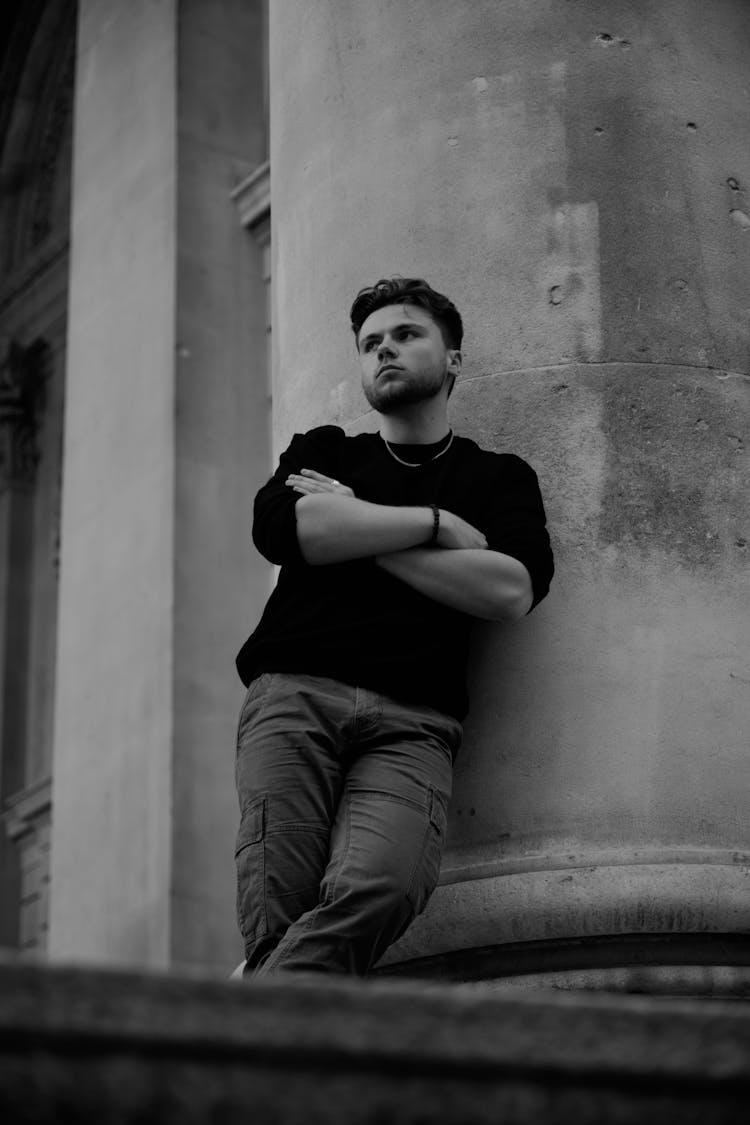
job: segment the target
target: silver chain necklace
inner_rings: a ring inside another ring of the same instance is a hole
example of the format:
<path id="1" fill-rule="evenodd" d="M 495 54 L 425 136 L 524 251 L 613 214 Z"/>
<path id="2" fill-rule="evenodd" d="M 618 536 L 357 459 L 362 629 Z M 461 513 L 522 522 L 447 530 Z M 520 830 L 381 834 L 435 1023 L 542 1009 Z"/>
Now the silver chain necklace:
<path id="1" fill-rule="evenodd" d="M 449 441 L 445 447 L 426 461 L 414 463 L 405 461 L 396 454 L 392 449 L 388 441 L 384 437 L 382 439 L 390 455 L 399 463 L 404 466 L 413 468 L 420 467 L 424 464 L 430 463 L 438 458 L 448 452 L 453 442 L 454 434 L 451 428 Z"/>

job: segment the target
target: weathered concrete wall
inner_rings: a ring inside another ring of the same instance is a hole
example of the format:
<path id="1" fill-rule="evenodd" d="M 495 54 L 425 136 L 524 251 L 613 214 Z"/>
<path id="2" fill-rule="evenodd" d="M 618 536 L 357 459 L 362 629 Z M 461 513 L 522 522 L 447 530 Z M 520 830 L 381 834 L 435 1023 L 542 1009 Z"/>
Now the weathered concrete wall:
<path id="1" fill-rule="evenodd" d="M 660 1121 L 707 1124 L 745 1122 L 750 1091 L 750 1014 L 744 1005 L 545 993 L 503 998 L 472 988 L 318 980 L 259 982 L 248 985 L 108 972 L 30 969 L 0 964 L 0 1111 L 4 1120 L 43 1123 L 86 1120 L 123 1125 L 155 1120 L 164 1125 L 248 1119 L 258 1123 L 376 1125 L 381 1122 L 409 1125 L 438 1121 L 451 1125 L 588 1123 Z"/>
<path id="2" fill-rule="evenodd" d="M 748 292 L 750 288 L 750 105 L 747 92 L 750 8 L 739 0 L 645 3 L 531 2 L 299 3 L 271 6 L 272 161 L 276 297 L 275 438 L 283 447 L 292 431 L 333 419 L 354 430 L 376 428 L 363 409 L 346 312 L 358 287 L 390 274 L 421 275 L 454 297 L 466 320 L 465 374 L 453 397 L 453 424 L 489 448 L 517 451 L 538 468 L 559 567 L 551 595 L 530 619 L 511 629 L 479 628 L 472 679 L 474 706 L 459 764 L 443 881 L 431 907 L 393 958 L 508 942 L 603 934 L 747 929 L 749 858 L 748 544 Z"/>
<path id="3" fill-rule="evenodd" d="M 223 969 L 238 961 L 232 859 L 236 820 L 233 772 L 236 715 L 242 692 L 232 661 L 244 637 L 244 620 L 260 610 L 267 585 L 266 569 L 252 554 L 248 531 L 253 487 L 268 461 L 263 285 L 259 250 L 241 228 L 230 191 L 264 158 L 260 3 L 83 0 L 80 9 L 76 103 L 69 338 L 54 775 L 51 956 L 157 965 L 197 962 Z"/>

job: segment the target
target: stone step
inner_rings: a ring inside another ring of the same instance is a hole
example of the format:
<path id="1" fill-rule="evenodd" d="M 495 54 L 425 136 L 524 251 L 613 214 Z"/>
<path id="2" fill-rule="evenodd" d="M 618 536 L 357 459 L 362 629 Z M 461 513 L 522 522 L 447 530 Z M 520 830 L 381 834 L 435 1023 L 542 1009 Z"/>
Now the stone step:
<path id="1" fill-rule="evenodd" d="M 544 991 L 500 996 L 477 986 L 319 978 L 248 982 L 0 962 L 0 1122 L 9 1123 L 95 1122 L 99 1125 L 241 1122 L 286 1125 L 480 1125 L 553 1123 L 746 1122 L 750 1098 L 750 1007 L 745 1003 Z"/>

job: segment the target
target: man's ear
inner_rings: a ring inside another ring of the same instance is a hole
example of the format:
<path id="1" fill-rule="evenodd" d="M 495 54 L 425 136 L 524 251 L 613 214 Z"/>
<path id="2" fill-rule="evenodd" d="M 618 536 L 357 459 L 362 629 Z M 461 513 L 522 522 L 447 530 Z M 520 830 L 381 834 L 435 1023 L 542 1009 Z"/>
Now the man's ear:
<path id="1" fill-rule="evenodd" d="M 447 372 L 450 382 L 447 397 L 450 397 L 454 389 L 456 380 L 461 371 L 462 356 L 460 351 L 456 349 L 447 349 L 447 365 L 446 363 Z"/>

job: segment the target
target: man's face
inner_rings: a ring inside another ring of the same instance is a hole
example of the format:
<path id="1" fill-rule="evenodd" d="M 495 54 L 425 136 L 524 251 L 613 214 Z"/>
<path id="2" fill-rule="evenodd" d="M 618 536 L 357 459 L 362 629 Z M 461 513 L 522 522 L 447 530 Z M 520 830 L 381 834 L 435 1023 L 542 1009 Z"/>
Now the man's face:
<path id="1" fill-rule="evenodd" d="M 369 404 L 381 414 L 393 413 L 399 409 L 432 398 L 445 388 L 446 397 L 453 378 L 460 370 L 460 352 L 445 347 L 440 329 L 427 310 L 409 302 L 377 308 L 363 323 L 358 338 L 363 390 Z"/>

